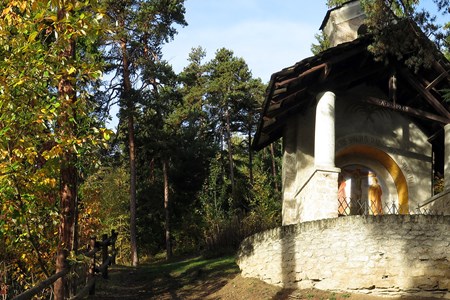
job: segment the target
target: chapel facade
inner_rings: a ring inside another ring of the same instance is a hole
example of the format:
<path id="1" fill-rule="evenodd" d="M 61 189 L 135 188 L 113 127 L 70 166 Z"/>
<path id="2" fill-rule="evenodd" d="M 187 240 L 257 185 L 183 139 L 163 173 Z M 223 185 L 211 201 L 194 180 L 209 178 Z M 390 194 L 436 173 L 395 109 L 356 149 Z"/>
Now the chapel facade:
<path id="1" fill-rule="evenodd" d="M 372 39 L 365 34 L 364 15 L 358 1 L 350 1 L 342 6 L 328 11 L 321 27 L 331 43 L 331 48 L 319 54 L 301 61 L 272 75 L 267 92 L 253 147 L 259 150 L 282 136 L 284 149 L 282 176 L 283 192 L 283 225 L 350 215 L 417 214 L 425 211 L 440 214 L 450 214 L 450 107 L 444 99 L 444 90 L 450 88 L 450 64 L 437 49 L 430 68 L 423 67 L 417 72 L 409 69 L 402 61 L 391 59 L 388 64 L 375 60 L 367 48 Z M 444 178 L 444 189 L 436 192 L 436 181 Z"/>

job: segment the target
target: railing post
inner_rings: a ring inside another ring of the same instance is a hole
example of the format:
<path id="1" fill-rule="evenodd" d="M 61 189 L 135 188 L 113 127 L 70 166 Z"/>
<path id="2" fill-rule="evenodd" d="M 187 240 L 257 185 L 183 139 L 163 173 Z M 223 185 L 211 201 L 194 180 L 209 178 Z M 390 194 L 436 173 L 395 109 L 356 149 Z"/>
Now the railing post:
<path id="1" fill-rule="evenodd" d="M 96 268 L 95 263 L 96 265 L 95 258 L 95 252 L 94 252 L 90 260 L 90 263 L 88 271 L 88 281 L 95 277 L 95 269 Z M 91 250 L 94 250 L 96 245 L 96 238 L 95 236 L 90 238 L 90 242 L 89 247 Z M 95 281 L 92 287 L 89 291 L 89 295 L 95 295 Z"/>
<path id="2" fill-rule="evenodd" d="M 108 258 L 108 236 L 107 234 L 103 234 L 102 237 L 102 263 L 105 263 Z M 103 273 L 102 271 L 102 277 L 105 279 L 109 278 L 108 277 L 108 268 L 106 267 L 104 271 Z"/>
<path id="3" fill-rule="evenodd" d="M 91 237 L 88 246 L 87 244 L 88 251 L 83 254 L 87 257 L 90 257 L 88 268 L 86 272 L 86 283 L 82 289 L 75 295 L 70 298 L 73 299 L 81 299 L 87 295 L 95 295 L 95 273 L 101 271 L 104 278 L 108 278 L 108 265 L 114 262 L 116 247 L 115 249 L 115 244 L 118 234 L 115 230 L 112 230 L 110 239 L 106 233 L 102 237 L 102 243 L 98 243 L 95 236 Z M 63 270 L 42 281 L 37 285 L 30 289 L 12 298 L 15 300 L 30 299 L 46 288 L 50 286 L 70 272 L 69 268 L 64 268 Z M 96 253 L 102 245 L 102 267 L 97 268 L 96 263 Z M 0 284 L 0 300 L 1 298 L 5 299 L 8 286 Z M 112 246 L 113 255 L 109 258 L 108 251 L 108 245 Z"/>

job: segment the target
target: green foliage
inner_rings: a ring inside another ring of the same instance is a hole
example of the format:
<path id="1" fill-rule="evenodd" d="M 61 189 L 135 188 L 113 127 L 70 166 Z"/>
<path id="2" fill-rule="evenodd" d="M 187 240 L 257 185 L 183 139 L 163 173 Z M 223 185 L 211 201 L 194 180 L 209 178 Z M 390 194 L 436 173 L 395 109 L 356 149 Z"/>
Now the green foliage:
<path id="1" fill-rule="evenodd" d="M 137 191 L 136 184 L 137 178 L 136 157 L 141 149 L 135 147 L 135 143 L 140 143 L 139 139 L 157 140 L 158 156 L 165 164 L 170 158 L 170 152 L 163 156 L 164 150 L 170 149 L 172 139 L 167 139 L 167 134 L 173 131 L 173 122 L 166 124 L 166 119 L 177 101 L 173 86 L 176 79 L 170 66 L 161 60 L 161 47 L 173 38 L 176 33 L 175 24 L 183 26 L 187 24 L 184 18 L 184 0 L 123 0 L 117 1 L 105 0 L 112 31 L 104 49 L 105 56 L 112 66 L 110 72 L 113 76 L 113 84 L 120 88 L 110 88 L 110 101 L 117 101 L 120 106 L 120 116 L 122 127 L 118 128 L 125 134 L 119 136 L 127 147 L 130 164 L 130 223 L 132 258 L 133 266 L 138 264 L 136 227 L 137 219 Z M 143 133 L 141 137 L 136 136 L 136 132 Z M 140 124 L 139 130 L 136 125 L 138 119 Z"/>
<path id="2" fill-rule="evenodd" d="M 385 61 L 394 60 L 400 60 L 416 72 L 422 67 L 429 67 L 435 53 L 437 49 L 444 53 L 448 53 L 448 24 L 438 24 L 436 20 L 436 16 L 430 11 L 423 9 L 419 9 L 420 0 L 406 1 L 395 0 L 391 1 L 377 0 L 361 0 L 360 2 L 367 17 L 365 22 L 368 27 L 368 32 L 373 36 L 373 42 L 368 49 L 375 55 L 376 59 Z M 326 47 L 326 41 L 323 36 L 319 34 L 315 36 L 318 41 L 318 45 L 312 44 L 312 50 L 315 55 Z M 435 0 L 436 10 L 446 14 L 449 6 L 449 1 L 445 0 Z M 328 0 L 327 4 L 330 9 L 341 5 L 349 1 L 341 0 Z M 430 38 L 434 43 L 429 42 Z"/>
<path id="3" fill-rule="evenodd" d="M 430 66 L 433 56 L 435 52 L 433 44 L 429 43 L 428 39 L 422 34 L 414 21 L 414 16 L 413 14 L 417 1 L 409 3 L 406 5 L 393 0 L 390 6 L 386 6 L 385 1 L 362 1 L 362 5 L 367 17 L 366 23 L 370 32 L 374 38 L 374 42 L 370 45 L 369 50 L 374 53 L 375 57 L 380 60 L 385 60 L 394 59 L 404 61 L 406 65 L 417 71 L 420 66 Z"/>
<path id="4" fill-rule="evenodd" d="M 0 198 L 0 239 L 5 244 L 1 248 L 10 272 L 9 279 L 17 283 L 18 289 L 28 287 L 37 280 L 47 277 L 53 272 L 53 259 L 58 238 L 59 210 L 59 175 L 61 164 L 68 152 L 80 158 L 97 151 L 103 141 L 100 133 L 106 133 L 106 129 L 95 129 L 91 113 L 94 108 L 89 95 L 89 87 L 101 74 L 101 64 L 88 50 L 100 35 L 100 22 L 103 15 L 94 1 L 78 2 L 42 1 L 2 1 L 0 23 Z M 70 57 L 63 55 L 68 49 L 68 44 L 80 41 L 79 50 Z M 78 89 L 56 94 L 63 80 Z M 58 17 L 57 11 L 66 10 L 67 14 Z M 69 99 L 69 92 L 76 95 L 77 100 Z"/>
<path id="5" fill-rule="evenodd" d="M 224 177 L 222 164 L 219 163 L 219 157 L 217 157 L 210 162 L 209 175 L 205 182 L 199 195 L 199 198 L 201 206 L 201 214 L 208 227 L 213 226 L 215 222 L 225 219 L 226 215 L 226 211 L 229 203 L 227 189 L 226 180 Z"/>
<path id="6" fill-rule="evenodd" d="M 311 52 L 315 55 L 316 55 L 325 50 L 329 48 L 330 48 L 330 43 L 327 37 L 324 33 L 318 33 L 320 34 L 315 34 L 315 37 L 318 43 L 319 44 L 314 44 L 314 42 L 311 46 Z"/>
<path id="7" fill-rule="evenodd" d="M 118 232 L 118 236 L 116 244 L 118 253 L 116 258 L 119 263 L 125 264 L 130 263 L 130 253 L 129 242 L 130 238 L 129 227 L 129 177 L 126 169 L 122 166 L 113 167 L 103 167 L 99 169 L 93 174 L 88 177 L 80 187 L 80 199 L 81 204 L 79 220 L 81 244 L 87 244 L 91 236 L 100 236 L 100 232 L 109 233 L 113 229 Z"/>
<path id="8" fill-rule="evenodd" d="M 206 250 L 215 251 L 220 248 L 235 249 L 243 237 L 255 231 L 275 226 L 279 219 L 279 214 L 269 210 L 279 210 L 279 206 L 263 198 L 267 195 L 278 197 L 277 193 L 270 194 L 273 184 L 269 175 L 252 175 L 253 166 L 250 157 L 249 148 L 257 120 L 256 110 L 262 103 L 265 88 L 260 81 L 253 79 L 244 59 L 234 57 L 233 52 L 222 48 L 211 61 L 204 63 L 205 52 L 201 47 L 191 50 L 189 65 L 177 76 L 163 60 L 146 65 L 147 78 L 155 78 L 158 83 L 149 85 L 141 95 L 142 110 L 137 119 L 138 166 L 143 166 L 138 169 L 138 232 L 141 251 L 150 257 L 164 248 L 163 175 L 161 169 L 161 158 L 169 158 L 169 192 L 172 205 L 170 209 L 171 223 L 171 238 L 175 253 L 179 254 Z M 233 169 L 233 177 L 230 172 L 230 152 Z M 257 184 L 256 193 L 252 192 L 253 184 Z M 233 198 L 232 182 L 236 191 Z M 224 115 L 228 111 L 229 119 Z"/>
<path id="9" fill-rule="evenodd" d="M 450 89 L 441 89 L 443 90 L 439 91 L 443 93 L 443 100 L 448 103 L 450 103 Z"/>
<path id="10" fill-rule="evenodd" d="M 327 4 L 328 8 L 333 8 L 341 5 L 349 1 L 347 0 L 327 0 Z"/>
<path id="11" fill-rule="evenodd" d="M 245 202 L 245 209 L 238 209 L 234 208 L 230 199 L 226 195 L 226 183 L 222 178 L 223 170 L 220 166 L 219 159 L 211 161 L 209 175 L 199 195 L 201 203 L 200 211 L 204 224 L 204 235 L 205 249 L 208 254 L 220 255 L 234 252 L 244 238 L 258 232 L 281 225 L 281 197 L 280 192 L 275 189 L 275 183 L 280 178 L 273 178 L 270 171 L 271 159 L 268 155 L 267 151 L 262 151 L 255 156 L 255 160 L 253 172 L 253 182 L 249 183 L 249 171 L 244 163 L 240 167 L 241 172 L 238 172 L 241 181 L 246 184 L 239 191 Z M 276 163 L 279 167 L 280 162 L 280 158 L 278 158 Z"/>
<path id="12" fill-rule="evenodd" d="M 211 61 L 204 63 L 205 53 L 202 48 L 192 49 L 188 67 L 180 74 L 175 74 L 170 65 L 162 59 L 161 46 L 176 35 L 174 24 L 185 26 L 183 1 L 102 1 L 103 8 L 95 1 L 36 1 L 13 1 L 1 4 L 2 17 L 0 24 L 0 177 L 0 239 L 6 245 L 0 253 L 0 259 L 7 262 L 8 282 L 16 281 L 18 290 L 32 285 L 30 278 L 40 279 L 54 271 L 52 259 L 55 255 L 60 218 L 59 203 L 60 164 L 69 157 L 75 162 L 70 164 L 80 178 L 79 201 L 79 223 L 80 245 L 85 245 L 90 236 L 114 229 L 118 231 L 118 260 L 122 263 L 130 263 L 129 173 L 121 163 L 129 155 L 126 122 L 131 115 L 134 121 L 137 175 L 137 231 L 141 254 L 152 256 L 165 247 L 162 161 L 168 162 L 171 227 L 171 238 L 177 254 L 207 250 L 236 249 L 244 236 L 279 224 L 279 193 L 271 172 L 272 158 L 265 152 L 254 155 L 250 149 L 251 139 L 256 127 L 258 109 L 262 103 L 265 87 L 259 79 L 254 79 L 245 61 L 226 49 L 220 49 Z M 121 127 L 116 136 L 101 126 L 101 105 L 107 104 L 117 100 L 121 107 Z M 108 90 L 98 82 L 103 67 L 102 58 L 107 59 L 107 69 L 113 78 L 110 85 L 121 89 Z M 127 90 L 123 85 L 124 58 L 128 60 L 130 78 L 137 78 Z M 115 152 L 111 155 L 101 148 L 111 142 Z M 71 57 L 66 51 L 75 41 L 77 50 Z M 106 157 L 101 168 L 98 159 L 99 152 Z M 57 11 L 64 8 L 68 12 L 64 17 L 58 16 Z M 72 87 L 65 93 L 61 86 Z"/>

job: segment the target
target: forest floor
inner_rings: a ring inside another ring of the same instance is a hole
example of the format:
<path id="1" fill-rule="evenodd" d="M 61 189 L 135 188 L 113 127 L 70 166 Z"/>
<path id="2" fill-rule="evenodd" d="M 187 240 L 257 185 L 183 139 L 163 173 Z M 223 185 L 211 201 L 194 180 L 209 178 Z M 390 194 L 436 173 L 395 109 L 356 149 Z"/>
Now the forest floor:
<path id="1" fill-rule="evenodd" d="M 135 299 L 156 299 L 160 300 L 179 299 L 203 299 L 250 300 L 271 299 L 276 300 L 287 299 L 339 300 L 348 299 L 354 300 L 397 299 L 424 299 L 422 298 L 389 298 L 357 294 L 328 292 L 310 289 L 305 290 L 291 289 L 285 289 L 265 283 L 259 280 L 241 277 L 239 269 L 235 262 L 233 257 L 225 257 L 213 259 L 205 259 L 201 257 L 196 257 L 170 262 L 159 262 L 140 265 L 136 268 L 127 266 L 116 265 L 109 268 L 109 279 L 97 279 L 95 296 L 90 296 L 89 299 L 124 299 L 128 300 Z"/>

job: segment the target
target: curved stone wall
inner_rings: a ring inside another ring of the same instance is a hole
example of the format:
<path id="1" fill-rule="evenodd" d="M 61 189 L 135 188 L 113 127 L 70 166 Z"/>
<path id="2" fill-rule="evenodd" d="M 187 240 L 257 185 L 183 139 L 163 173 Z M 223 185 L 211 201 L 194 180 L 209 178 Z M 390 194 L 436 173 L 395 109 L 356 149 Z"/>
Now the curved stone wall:
<path id="1" fill-rule="evenodd" d="M 382 216 L 352 216 L 308 222 L 281 227 L 256 234 L 244 240 L 238 252 L 238 264 L 242 272 L 242 276 L 258 278 L 268 283 L 285 287 L 314 288 L 326 290 L 371 293 L 385 295 L 395 295 L 410 294 L 418 296 L 436 296 L 450 298 L 450 216 L 402 215 L 386 215 Z"/>

